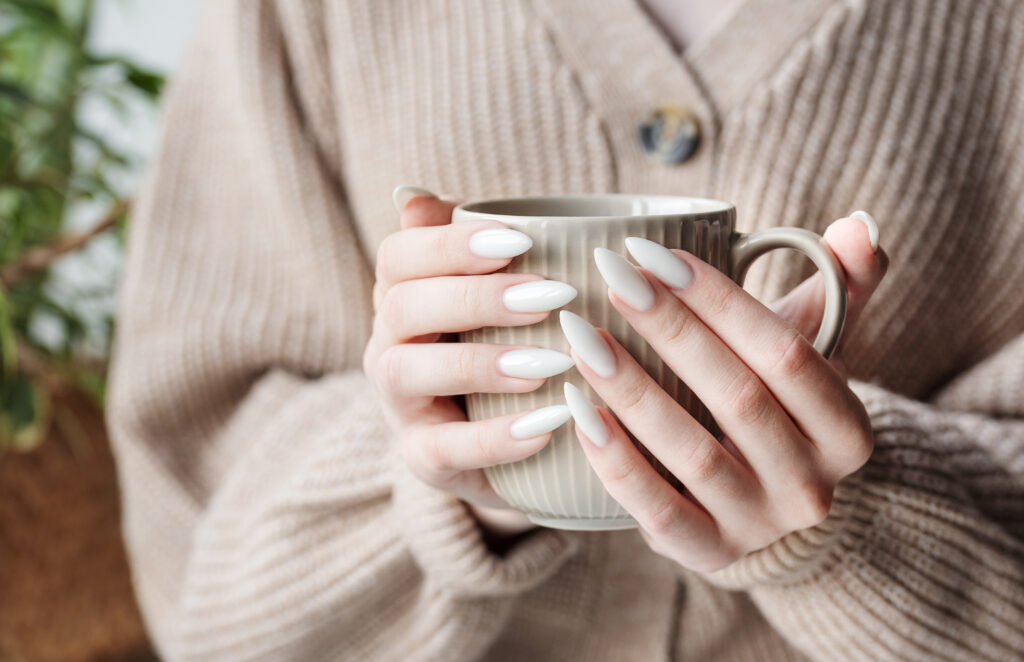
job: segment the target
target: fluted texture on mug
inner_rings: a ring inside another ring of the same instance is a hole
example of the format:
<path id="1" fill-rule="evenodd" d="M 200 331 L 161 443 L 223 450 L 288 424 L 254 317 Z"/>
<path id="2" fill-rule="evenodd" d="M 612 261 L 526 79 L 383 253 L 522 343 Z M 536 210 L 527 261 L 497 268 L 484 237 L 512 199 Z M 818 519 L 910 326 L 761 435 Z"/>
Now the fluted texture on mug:
<path id="1" fill-rule="evenodd" d="M 714 429 L 713 419 L 679 379 L 612 306 L 605 295 L 606 287 L 593 259 L 593 248 L 600 245 L 624 253 L 626 237 L 641 234 L 663 245 L 687 250 L 723 270 L 728 270 L 728 248 L 733 219 L 731 210 L 688 221 L 676 216 L 637 219 L 614 225 L 595 220 L 549 221 L 545 219 L 501 219 L 511 227 L 525 233 L 534 241 L 531 250 L 512 261 L 506 271 L 518 273 L 536 273 L 574 286 L 580 294 L 562 308 L 610 331 L 671 396 L 693 411 L 700 422 Z M 488 479 L 500 496 L 537 519 L 555 525 L 585 528 L 589 525 L 600 528 L 632 525 L 632 518 L 607 494 L 588 462 L 570 425 L 555 430 L 551 442 L 540 452 L 524 460 L 486 469 Z M 552 378 L 534 392 L 515 394 L 467 394 L 469 418 L 476 420 L 494 417 L 526 409 L 564 403 L 563 379 Z M 531 345 L 566 352 L 570 349 L 555 312 L 541 323 L 518 327 L 489 327 L 460 334 L 460 339 L 469 342 Z M 603 402 L 574 368 L 562 375 L 576 385 L 593 403 Z M 665 477 L 678 486 L 678 481 L 651 458 Z"/>

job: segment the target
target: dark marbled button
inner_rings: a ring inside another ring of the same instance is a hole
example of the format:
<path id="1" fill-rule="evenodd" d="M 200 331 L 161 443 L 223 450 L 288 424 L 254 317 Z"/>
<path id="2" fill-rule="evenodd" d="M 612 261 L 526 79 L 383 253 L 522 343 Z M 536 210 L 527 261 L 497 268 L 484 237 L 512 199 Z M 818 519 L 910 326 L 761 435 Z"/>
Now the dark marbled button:
<path id="1" fill-rule="evenodd" d="M 663 106 L 654 110 L 640 125 L 638 135 L 642 147 L 649 156 L 666 165 L 677 165 L 689 159 L 697 149 L 700 139 L 700 128 L 696 115 L 688 109 L 674 106 Z"/>

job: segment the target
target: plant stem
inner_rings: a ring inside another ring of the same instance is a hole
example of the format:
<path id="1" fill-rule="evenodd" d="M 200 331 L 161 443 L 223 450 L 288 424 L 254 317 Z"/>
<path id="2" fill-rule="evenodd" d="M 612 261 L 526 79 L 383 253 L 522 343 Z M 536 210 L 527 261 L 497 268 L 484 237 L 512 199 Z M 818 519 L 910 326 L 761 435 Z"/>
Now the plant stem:
<path id="1" fill-rule="evenodd" d="M 78 233 L 67 233 L 59 236 L 50 243 L 29 249 L 15 261 L 0 270 L 0 283 L 5 289 L 9 289 L 31 275 L 47 268 L 58 258 L 81 248 L 97 236 L 111 229 L 122 215 L 128 211 L 131 203 L 130 199 L 122 199 L 115 202 L 101 219 L 91 229 Z"/>

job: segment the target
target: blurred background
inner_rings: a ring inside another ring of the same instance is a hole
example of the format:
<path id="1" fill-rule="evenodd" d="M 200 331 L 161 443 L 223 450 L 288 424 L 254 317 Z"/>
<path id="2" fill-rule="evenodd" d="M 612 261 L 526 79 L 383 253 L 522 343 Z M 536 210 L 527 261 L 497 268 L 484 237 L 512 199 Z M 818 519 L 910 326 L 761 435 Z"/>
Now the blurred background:
<path id="1" fill-rule="evenodd" d="M 154 660 L 134 598 L 120 528 L 116 473 L 103 424 L 102 411 L 124 233 L 131 222 L 132 201 L 158 136 L 160 95 L 184 49 L 199 9 L 199 0 L 0 0 L 0 662 Z"/>

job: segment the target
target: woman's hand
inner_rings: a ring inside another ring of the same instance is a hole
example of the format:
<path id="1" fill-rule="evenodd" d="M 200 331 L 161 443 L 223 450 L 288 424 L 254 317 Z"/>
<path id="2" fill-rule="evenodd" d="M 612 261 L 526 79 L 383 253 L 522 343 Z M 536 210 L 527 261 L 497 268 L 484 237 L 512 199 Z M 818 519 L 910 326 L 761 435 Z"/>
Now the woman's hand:
<path id="1" fill-rule="evenodd" d="M 671 251 L 646 240 L 629 239 L 628 250 L 646 268 L 639 271 L 618 254 L 600 249 L 594 254 L 615 307 L 709 409 L 726 436 L 721 443 L 667 394 L 610 334 L 565 311 L 560 314 L 578 369 L 611 410 L 596 409 L 568 384 L 566 393 L 584 451 L 609 492 L 639 523 L 643 535 L 653 550 L 697 572 L 717 570 L 793 531 L 818 524 L 827 516 L 836 483 L 865 464 L 874 447 L 867 412 L 849 387 L 838 357 L 826 361 L 808 341 L 820 319 L 824 296 L 820 275 L 810 278 L 774 306 L 779 315 L 757 301 L 718 270 L 682 251 Z M 824 235 L 846 272 L 849 291 L 848 331 L 881 279 L 888 264 L 884 252 L 874 250 L 877 234 L 869 241 L 869 221 L 849 218 L 836 221 Z M 682 495 L 651 467 L 627 436 L 615 417 L 688 489 Z"/>
<path id="2" fill-rule="evenodd" d="M 403 229 L 386 237 L 377 253 L 373 332 L 363 355 L 363 370 L 381 393 L 388 422 L 398 435 L 404 460 L 416 477 L 466 501 L 480 521 L 493 533 L 513 533 L 533 526 L 521 513 L 509 509 L 490 486 L 480 468 L 524 459 L 542 449 L 551 438 L 551 431 L 569 420 L 568 408 L 560 405 L 469 423 L 463 410 L 450 396 L 474 392 L 521 393 L 538 389 L 546 378 L 571 368 L 572 360 L 561 352 L 533 347 L 441 342 L 441 335 L 488 326 L 533 325 L 573 299 L 577 291 L 569 285 L 530 274 L 493 274 L 532 246 L 530 238 L 495 221 L 450 222 L 453 205 L 417 188 L 401 187 L 394 194 Z"/>

